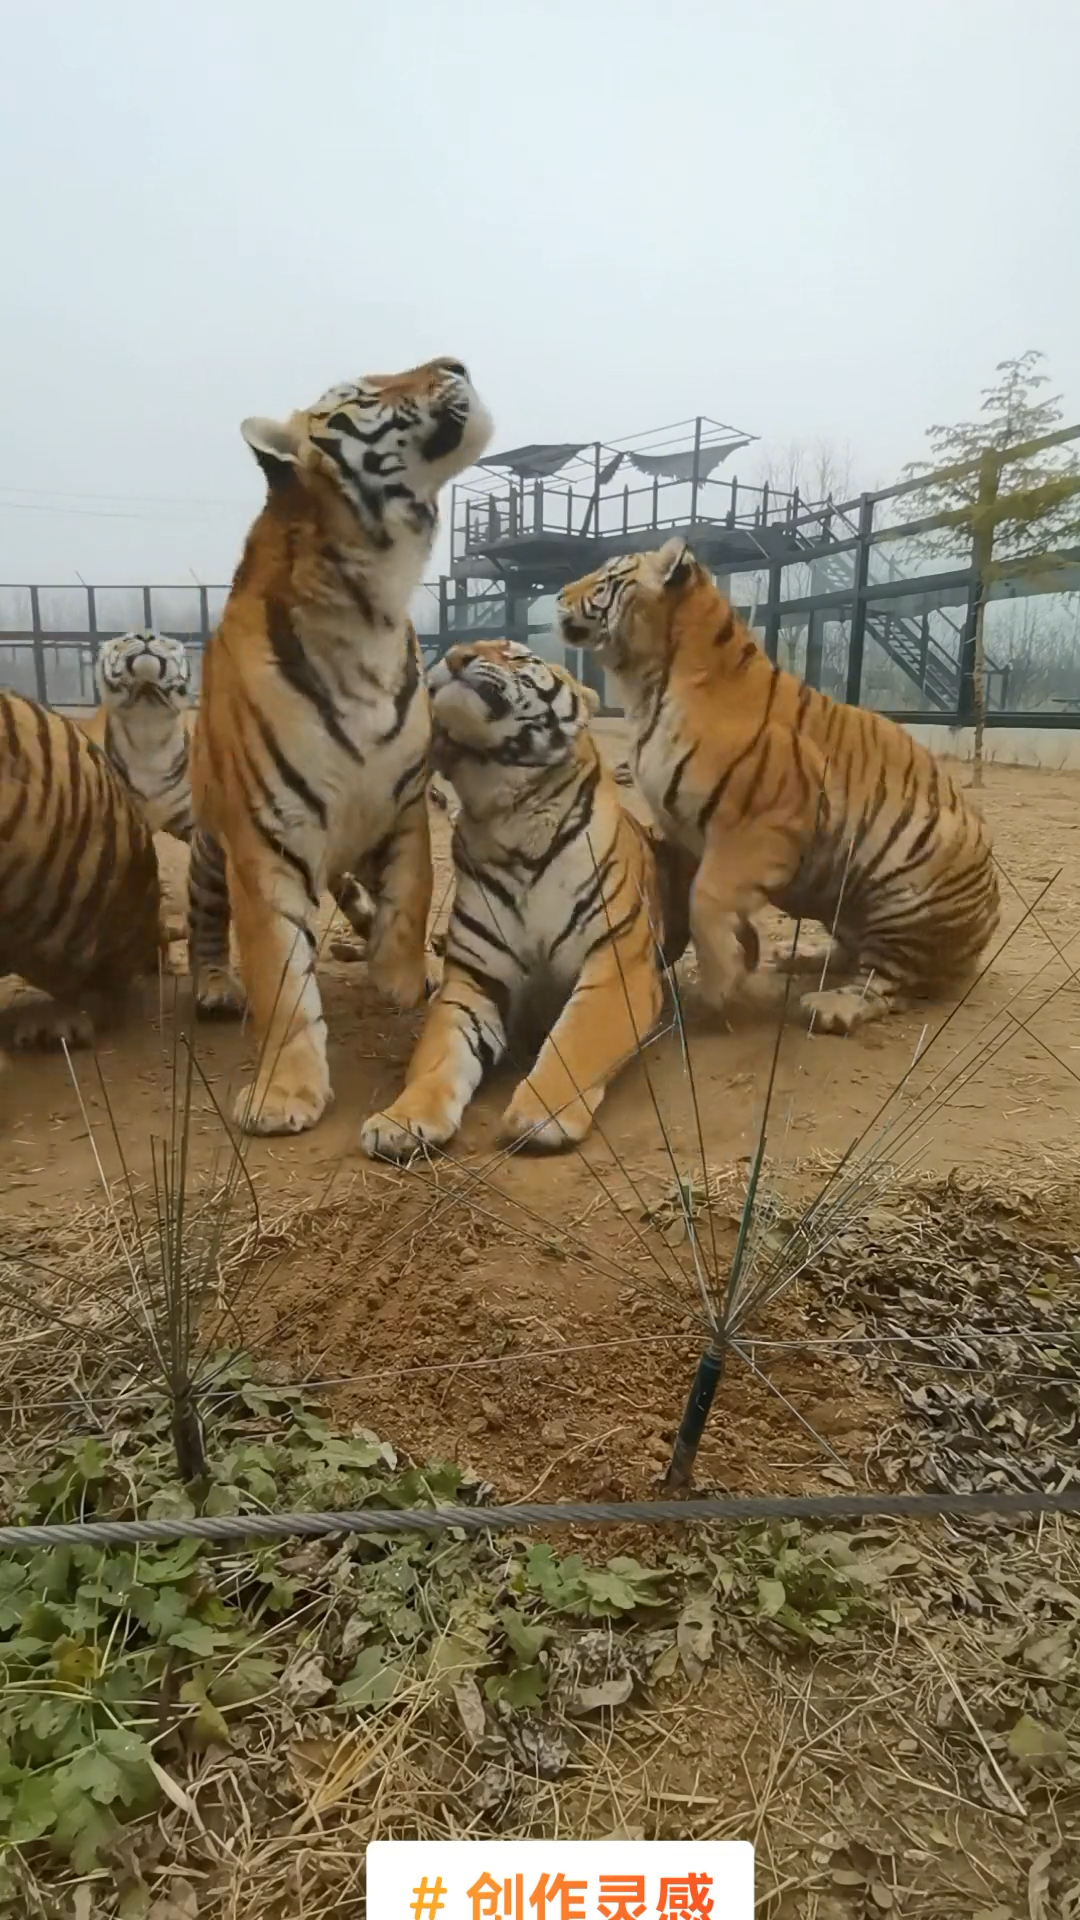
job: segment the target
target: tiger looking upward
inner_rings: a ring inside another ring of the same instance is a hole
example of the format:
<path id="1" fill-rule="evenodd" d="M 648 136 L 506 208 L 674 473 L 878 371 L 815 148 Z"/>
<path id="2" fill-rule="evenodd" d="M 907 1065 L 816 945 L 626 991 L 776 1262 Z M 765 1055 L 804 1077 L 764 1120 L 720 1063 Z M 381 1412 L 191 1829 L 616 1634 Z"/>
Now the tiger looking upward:
<path id="1" fill-rule="evenodd" d="M 447 932 L 442 986 L 430 1006 L 398 1100 L 363 1124 L 360 1143 L 371 1156 L 405 1160 L 425 1146 L 443 1145 L 454 1135 L 484 1072 L 504 1056 L 520 1016 L 533 1019 L 565 1003 L 538 1057 L 521 1079 L 502 1121 L 504 1139 L 542 1149 L 562 1148 L 586 1136 L 610 1078 L 654 1028 L 662 1005 L 662 959 L 673 965 L 688 940 L 687 902 L 692 866 L 674 848 L 654 844 L 647 830 L 624 808 L 587 725 L 597 699 L 562 667 L 548 663 L 517 643 L 495 640 L 455 645 L 431 671 L 434 763 L 454 786 L 461 804 L 453 840 L 455 894 Z"/>
<path id="2" fill-rule="evenodd" d="M 150 828 L 189 844 L 194 830 L 191 802 L 189 708 L 190 663 L 182 640 L 144 628 L 108 639 L 100 646 L 96 675 L 102 701 L 85 728 L 91 739 L 101 748 L 140 805 Z M 210 913 L 203 915 L 202 967 L 223 979 L 230 969 L 228 904 L 223 892 Z M 337 904 L 358 936 L 367 937 L 374 919 L 374 907 L 365 889 L 349 874 L 331 888 Z M 217 933 L 217 950 L 209 951 L 210 935 Z M 240 1012 L 240 1003 L 216 1010 Z"/>
<path id="3" fill-rule="evenodd" d="M 861 1023 L 970 978 L 999 921 L 998 885 L 987 829 L 934 759 L 904 728 L 873 712 L 840 704 L 771 664 L 684 541 L 675 537 L 658 551 L 619 558 L 562 590 L 558 617 L 566 644 L 593 647 L 625 690 L 635 775 L 662 828 L 700 862 L 691 895 L 690 918 L 703 994 L 716 1007 L 728 1001 L 744 969 L 736 918 L 771 904 L 788 914 L 821 922 L 834 934 L 839 969 L 854 975 L 843 986 L 804 994 L 802 1003 L 818 1030 L 848 1033 Z"/>
<path id="4" fill-rule="evenodd" d="M 87 727 L 88 735 L 99 745 L 137 799 L 152 832 L 163 832 L 186 842 L 192 833 L 187 724 L 190 668 L 183 641 L 145 628 L 105 640 L 100 647 L 95 671 L 101 702 Z"/>
<path id="5" fill-rule="evenodd" d="M 417 642 L 406 612 L 435 537 L 438 491 L 484 451 L 491 422 L 459 361 L 440 359 L 400 374 L 371 376 L 335 388 L 284 422 L 249 418 L 241 429 L 268 481 L 268 498 L 250 533 L 218 628 L 207 647 L 192 752 L 192 792 L 196 826 L 191 861 L 190 940 L 197 1003 L 204 1012 L 238 1005 L 241 992 L 219 965 L 222 917 L 233 911 L 243 983 L 260 1052 L 255 1083 L 236 1100 L 236 1118 L 249 1132 L 296 1132 L 316 1124 L 331 1096 L 323 1015 L 315 974 L 315 919 L 321 891 L 356 871 L 375 898 L 375 915 L 367 953 L 369 979 L 403 1008 L 420 1001 L 426 985 L 425 937 L 432 882 L 426 789 L 429 716 Z"/>

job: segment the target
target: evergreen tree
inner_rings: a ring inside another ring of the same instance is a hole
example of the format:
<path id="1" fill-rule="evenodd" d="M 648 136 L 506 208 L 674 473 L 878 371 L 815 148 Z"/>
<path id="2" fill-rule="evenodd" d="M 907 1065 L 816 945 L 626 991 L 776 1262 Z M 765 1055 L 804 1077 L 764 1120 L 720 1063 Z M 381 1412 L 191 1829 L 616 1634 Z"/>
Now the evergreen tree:
<path id="1" fill-rule="evenodd" d="M 932 457 L 906 466 L 904 478 L 927 476 L 926 484 L 907 498 L 913 518 L 947 514 L 950 524 L 920 537 L 929 551 L 956 550 L 957 540 L 991 531 L 996 559 L 1027 553 L 1049 551 L 1079 533 L 1080 454 L 1076 443 L 1046 449 L 1001 465 L 993 506 L 984 499 L 987 491 L 983 459 L 1055 432 L 1063 423 L 1061 395 L 1044 395 L 1050 377 L 1040 368 L 1046 356 L 1033 349 L 997 365 L 995 382 L 983 389 L 979 415 L 972 421 L 930 426 L 926 432 Z M 980 462 L 964 474 L 941 472 L 969 462 Z"/>
<path id="2" fill-rule="evenodd" d="M 974 630 L 974 785 L 982 786 L 985 697 L 984 631 L 987 590 L 993 576 L 1021 558 L 1031 563 L 1080 538 L 1080 458 L 1076 441 L 1041 449 L 1008 461 L 1003 454 L 1055 432 L 1062 423 L 1061 397 L 1041 393 L 1049 383 L 1039 351 L 1030 350 L 997 366 L 995 382 L 983 390 L 979 415 L 974 421 L 932 426 L 926 431 L 933 458 L 909 464 L 904 477 L 928 477 L 908 498 L 908 507 L 919 517 L 942 516 L 945 524 L 918 537 L 926 552 L 956 552 L 958 543 L 970 546 L 977 584 Z"/>

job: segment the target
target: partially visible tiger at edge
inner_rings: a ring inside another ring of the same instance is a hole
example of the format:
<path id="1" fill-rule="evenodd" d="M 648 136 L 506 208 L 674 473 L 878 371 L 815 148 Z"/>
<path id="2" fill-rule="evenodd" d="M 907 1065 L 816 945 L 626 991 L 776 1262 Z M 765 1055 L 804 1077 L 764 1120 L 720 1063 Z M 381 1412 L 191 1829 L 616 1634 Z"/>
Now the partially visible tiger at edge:
<path id="1" fill-rule="evenodd" d="M 367 958 L 370 982 L 402 1008 L 420 1002 L 428 985 L 425 941 L 432 886 L 426 762 L 430 726 L 419 648 L 406 613 L 434 541 L 440 488 L 482 454 L 493 426 L 460 361 L 440 359 L 400 374 L 371 376 L 330 389 L 313 407 L 286 420 L 248 419 L 241 430 L 268 480 L 268 498 L 250 533 L 218 628 L 206 650 L 192 753 L 193 835 L 190 890 L 190 947 L 197 1005 L 205 1012 L 238 1008 L 245 989 L 260 1053 L 254 1083 L 235 1103 L 238 1124 L 253 1132 L 296 1132 L 315 1125 L 331 1098 L 324 1019 L 316 978 L 315 920 L 321 891 L 355 871 L 376 904 Z M 230 906 L 236 925 L 243 990 L 220 961 Z"/>
<path id="2" fill-rule="evenodd" d="M 361 1144 L 370 1155 L 400 1160 L 452 1138 L 484 1073 L 513 1046 L 520 1016 L 544 1014 L 545 988 L 565 1003 L 537 1058 L 522 1075 L 502 1122 L 503 1139 L 541 1149 L 562 1148 L 585 1137 L 610 1079 L 654 1029 L 662 1007 L 662 966 L 675 964 L 688 942 L 688 892 L 694 864 L 654 837 L 622 804 L 587 725 L 597 697 L 560 666 L 546 662 L 518 643 L 496 640 L 457 644 L 430 671 L 434 764 L 453 784 L 461 803 L 453 838 L 455 895 L 447 930 L 443 982 L 427 1013 L 400 1098 L 362 1127 Z"/>
<path id="3" fill-rule="evenodd" d="M 158 871 L 152 837 L 145 817 L 104 755 L 77 724 L 19 695 L 0 691 L 0 975 L 14 974 L 49 998 L 13 1008 L 3 1023 L 16 1045 L 89 1044 L 96 1028 L 109 1024 L 122 1009 L 127 988 L 138 975 L 155 975 L 163 949 Z"/>
<path id="4" fill-rule="evenodd" d="M 623 688 L 632 737 L 631 760 L 637 781 L 664 831 L 700 861 L 691 896 L 690 919 L 703 997 L 717 1008 L 729 1001 L 745 969 L 736 920 L 771 904 L 790 916 L 821 922 L 834 938 L 825 961 L 846 983 L 803 994 L 802 1003 L 817 1030 L 845 1033 L 912 1000 L 969 983 L 999 921 L 999 891 L 988 830 L 931 754 L 902 727 L 877 713 L 837 703 L 771 663 L 683 539 L 674 537 L 658 551 L 621 557 L 562 589 L 558 621 L 566 645 L 593 647 Z M 821 969 L 822 961 L 795 954 L 793 970 Z"/>

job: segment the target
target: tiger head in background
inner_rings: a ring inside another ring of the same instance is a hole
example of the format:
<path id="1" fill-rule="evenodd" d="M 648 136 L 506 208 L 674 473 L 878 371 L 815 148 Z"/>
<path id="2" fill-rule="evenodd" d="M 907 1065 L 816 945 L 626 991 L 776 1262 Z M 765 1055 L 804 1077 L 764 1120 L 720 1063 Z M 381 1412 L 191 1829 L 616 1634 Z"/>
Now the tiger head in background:
<path id="1" fill-rule="evenodd" d="M 453 834 L 454 900 L 447 929 L 443 983 L 428 1012 L 399 1100 L 364 1123 L 360 1144 L 372 1156 L 401 1160 L 451 1139 L 484 1072 L 505 1053 L 511 1031 L 531 1022 L 550 997 L 563 1008 L 535 1060 L 517 1087 L 501 1125 L 504 1140 L 542 1150 L 563 1148 L 585 1137 L 610 1079 L 652 1032 L 661 1008 L 664 965 L 677 959 L 687 935 L 686 903 L 693 867 L 676 850 L 659 847 L 622 801 L 589 727 L 598 699 L 565 669 L 508 640 L 454 645 L 429 672 L 435 766 L 454 784 L 461 806 Z"/>
<path id="2" fill-rule="evenodd" d="M 191 669 L 185 644 L 179 639 L 143 628 L 103 641 L 95 668 L 101 703 L 88 729 L 140 803 L 152 831 L 168 833 L 181 840 L 189 841 L 192 830 L 187 712 Z"/>
<path id="3" fill-rule="evenodd" d="M 185 711 L 188 703 L 190 668 L 186 647 L 182 641 L 151 629 L 138 629 L 104 641 L 99 650 L 97 662 L 97 682 L 100 695 L 110 712 L 115 714 L 139 704 L 169 705 L 175 713 Z"/>

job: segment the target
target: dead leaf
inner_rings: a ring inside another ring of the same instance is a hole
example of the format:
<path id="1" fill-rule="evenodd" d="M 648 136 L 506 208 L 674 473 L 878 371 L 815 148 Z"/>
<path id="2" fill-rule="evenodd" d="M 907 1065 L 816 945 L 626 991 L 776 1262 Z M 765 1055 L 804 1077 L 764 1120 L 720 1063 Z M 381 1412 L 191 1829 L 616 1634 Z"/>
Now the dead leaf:
<path id="1" fill-rule="evenodd" d="M 76 1887 L 73 1900 L 73 1920 L 91 1920 L 93 1909 L 93 1891 L 89 1882 L 83 1881 Z"/>
<path id="2" fill-rule="evenodd" d="M 303 1708 L 313 1705 L 325 1699 L 335 1691 L 334 1684 L 327 1674 L 320 1655 L 315 1654 L 303 1655 L 289 1666 L 282 1677 L 281 1689 L 294 1707 Z"/>
<path id="3" fill-rule="evenodd" d="M 1049 1920 L 1050 1863 L 1057 1848 L 1048 1848 L 1036 1855 L 1031 1864 L 1028 1874 L 1028 1904 L 1030 1920 Z"/>
<path id="4" fill-rule="evenodd" d="M 175 1879 L 171 1883 L 168 1893 L 159 1897 L 150 1909 L 147 1920 L 198 1920 L 198 1904 L 194 1887 L 187 1881 Z"/>
<path id="5" fill-rule="evenodd" d="M 195 1820 L 200 1830 L 205 1831 L 203 1822 L 195 1803 L 187 1792 L 179 1784 L 153 1757 L 149 1755 L 148 1764 L 158 1784 L 172 1804 Z"/>
<path id="6" fill-rule="evenodd" d="M 1058 1729 L 1045 1726 L 1025 1713 L 1020 1716 L 1008 1736 L 1008 1751 L 1012 1758 L 1026 1763 L 1064 1762 L 1068 1757 L 1068 1741 L 1066 1735 Z"/>
<path id="7" fill-rule="evenodd" d="M 470 1676 L 453 1687 L 453 1693 L 466 1737 L 470 1745 L 475 1747 L 484 1739 L 486 1731 L 486 1717 L 482 1698 L 476 1681 Z"/>
<path id="8" fill-rule="evenodd" d="M 713 1650 L 715 1619 L 712 1604 L 706 1596 L 694 1596 L 687 1601 L 681 1612 L 677 1626 L 676 1643 L 683 1667 L 692 1682 L 700 1681 Z"/>
<path id="9" fill-rule="evenodd" d="M 1050 1678 L 1058 1678 L 1073 1666 L 1075 1658 L 1072 1645 L 1072 1632 L 1069 1626 L 1061 1626 L 1049 1634 L 1032 1641 L 1024 1648 L 1022 1656 L 1024 1665 Z"/>
<path id="10" fill-rule="evenodd" d="M 885 1883 L 879 1880 L 870 1882 L 870 1895 L 876 1906 L 883 1912 L 890 1912 L 894 1905 L 894 1896 L 891 1888 Z"/>
<path id="11" fill-rule="evenodd" d="M 670 1678 L 677 1672 L 680 1661 L 680 1654 L 678 1646 L 673 1643 L 660 1654 L 653 1665 L 649 1677 L 653 1682 Z"/>
<path id="12" fill-rule="evenodd" d="M 984 1760 L 979 1763 L 977 1775 L 980 1788 L 986 1803 L 996 1811 L 1017 1816 L 1019 1796 L 1014 1797 L 1000 1779 L 988 1762 Z M 1020 1811 L 1025 1812 L 1021 1804 Z"/>
<path id="13" fill-rule="evenodd" d="M 577 1688 L 569 1704 L 568 1711 L 576 1716 L 624 1705 L 633 1692 L 634 1678 L 630 1672 L 625 1672 L 615 1677 L 597 1684 Z"/>

